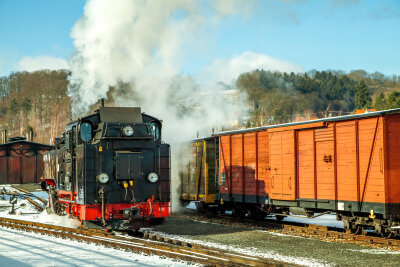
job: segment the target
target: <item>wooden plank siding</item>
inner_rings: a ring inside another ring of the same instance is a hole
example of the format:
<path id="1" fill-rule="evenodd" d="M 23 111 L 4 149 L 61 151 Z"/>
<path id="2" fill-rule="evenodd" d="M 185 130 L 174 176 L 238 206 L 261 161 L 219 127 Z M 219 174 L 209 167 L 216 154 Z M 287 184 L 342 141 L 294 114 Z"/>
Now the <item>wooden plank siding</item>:
<path id="1" fill-rule="evenodd" d="M 359 197 L 357 192 L 358 188 L 357 184 L 358 178 L 357 171 L 357 149 L 356 126 L 356 121 L 350 121 L 337 124 L 336 129 L 336 133 L 337 157 L 337 178 L 338 186 L 337 184 L 338 196 L 338 200 L 354 201 L 358 201 Z"/>
<path id="2" fill-rule="evenodd" d="M 298 171 L 298 198 L 305 199 L 316 199 L 315 171 L 314 173 L 315 166 L 314 153 L 315 146 L 314 137 L 314 130 L 305 130 L 303 131 L 298 131 L 297 136 L 298 141 L 297 143 Z"/>
<path id="3" fill-rule="evenodd" d="M 256 175 L 257 183 L 257 195 L 266 195 L 270 193 L 270 164 L 269 141 L 269 133 L 266 131 L 262 132 L 257 132 L 257 140 L 258 154 L 257 158 L 258 162 L 257 161 L 258 167 L 258 175 Z"/>
<path id="4" fill-rule="evenodd" d="M 299 126 L 295 129 L 282 127 L 279 131 L 275 129 L 270 134 L 270 161 L 271 165 L 270 176 L 270 185 L 271 199 L 282 200 L 309 199 L 356 201 L 385 203 L 385 186 L 383 144 L 383 120 L 379 117 L 362 119 L 337 122 L 326 124 L 322 127 L 300 129 Z M 400 152 L 400 145 L 394 149 L 388 151 Z M 400 138 L 400 125 L 396 125 L 397 133 Z M 400 165 L 397 161 L 398 170 L 400 175 Z M 291 177 L 295 178 L 292 185 Z"/>
<path id="5" fill-rule="evenodd" d="M 386 166 L 383 170 L 387 170 L 387 184 L 386 188 L 387 200 L 385 200 L 389 203 L 400 203 L 400 152 L 400 114 L 394 114 L 389 117 L 386 117 L 386 151 L 382 151 L 382 157 L 387 158 Z"/>
<path id="6" fill-rule="evenodd" d="M 359 127 L 358 131 L 359 147 L 360 189 L 360 202 L 370 202 L 385 203 L 385 189 L 383 163 L 383 159 L 381 156 L 383 152 L 383 121 L 381 117 L 359 120 Z"/>
<path id="7" fill-rule="evenodd" d="M 349 201 L 361 209 L 363 203 L 400 203 L 400 159 L 400 114 L 388 114 L 378 116 L 334 121 L 315 124 L 304 124 L 304 129 L 300 125 L 284 127 L 268 128 L 257 131 L 231 133 L 219 136 L 219 193 L 242 196 L 239 201 L 246 201 L 246 195 L 268 196 L 270 199 L 292 201 L 305 199 L 310 200 Z M 223 175 L 226 179 L 226 184 L 221 183 Z"/>
<path id="8" fill-rule="evenodd" d="M 269 154 L 269 146 L 268 131 L 262 132 L 254 132 L 221 136 L 219 142 L 220 188 L 220 193 L 223 194 L 235 195 L 235 202 L 248 202 L 248 196 L 252 196 L 251 201 L 258 201 L 257 196 L 265 197 L 268 190 L 267 184 L 268 178 Z M 225 184 L 222 177 L 225 177 Z"/>
<path id="9" fill-rule="evenodd" d="M 39 183 L 40 179 L 43 175 L 43 170 L 44 166 L 43 161 L 43 154 L 53 148 L 51 146 L 42 144 L 25 141 L 18 141 L 7 143 L 0 145 L 0 184 L 14 184 L 35 183 Z"/>
<path id="10" fill-rule="evenodd" d="M 315 131 L 316 155 L 316 162 L 315 160 L 316 167 L 317 189 L 317 199 L 335 199 L 335 179 L 334 166 L 335 162 L 334 147 L 334 136 L 333 125 L 329 125 L 327 128 L 317 129 Z"/>

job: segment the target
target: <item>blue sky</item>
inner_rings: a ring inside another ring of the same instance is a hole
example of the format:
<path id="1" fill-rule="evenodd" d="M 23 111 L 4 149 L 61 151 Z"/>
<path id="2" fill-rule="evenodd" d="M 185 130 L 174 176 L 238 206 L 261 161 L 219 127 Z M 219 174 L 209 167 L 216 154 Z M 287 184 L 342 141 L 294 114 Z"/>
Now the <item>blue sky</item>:
<path id="1" fill-rule="evenodd" d="M 181 69 L 185 73 L 194 74 L 218 59 L 228 59 L 247 51 L 263 54 L 301 66 L 305 71 L 313 69 L 321 70 L 334 69 L 349 71 L 356 69 L 364 69 L 369 72 L 378 71 L 388 75 L 395 74 L 400 75 L 400 0 L 369 1 L 365 0 L 332 0 L 328 1 L 286 0 L 278 1 L 267 0 L 258 2 L 258 6 L 250 17 L 234 16 L 221 20 L 218 27 L 209 29 L 208 33 L 215 41 L 204 54 L 193 54 Z M 32 1 L 24 0 L 0 0 L 0 75 L 7 75 L 12 71 L 19 71 L 22 67 L 21 63 L 25 58 L 48 57 L 68 60 L 73 51 L 73 41 L 69 36 L 71 28 L 82 14 L 85 2 L 80 0 L 57 1 L 43 0 Z"/>

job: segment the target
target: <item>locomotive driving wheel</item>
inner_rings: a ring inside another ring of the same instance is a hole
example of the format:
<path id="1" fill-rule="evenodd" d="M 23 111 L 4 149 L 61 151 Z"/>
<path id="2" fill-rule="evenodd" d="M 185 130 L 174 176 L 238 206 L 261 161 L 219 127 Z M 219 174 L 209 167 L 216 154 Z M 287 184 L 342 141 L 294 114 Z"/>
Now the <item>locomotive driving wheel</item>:
<path id="1" fill-rule="evenodd" d="M 66 215 L 65 214 L 64 206 L 57 200 L 53 202 L 53 209 L 54 213 L 60 216 Z"/>

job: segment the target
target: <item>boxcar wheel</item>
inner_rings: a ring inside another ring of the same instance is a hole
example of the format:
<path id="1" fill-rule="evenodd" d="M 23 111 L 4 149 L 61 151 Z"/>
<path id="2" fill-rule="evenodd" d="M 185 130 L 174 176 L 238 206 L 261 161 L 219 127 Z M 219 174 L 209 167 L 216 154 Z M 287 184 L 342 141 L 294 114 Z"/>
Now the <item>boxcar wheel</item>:
<path id="1" fill-rule="evenodd" d="M 382 232 L 381 235 L 382 237 L 392 239 L 390 238 L 395 238 L 397 234 L 396 232 L 391 232 L 392 231 L 388 232 Z"/>
<path id="2" fill-rule="evenodd" d="M 358 235 L 362 234 L 363 230 L 363 227 L 362 226 L 352 225 L 349 227 L 345 227 L 345 232 L 350 233 L 357 235 Z"/>
<path id="3" fill-rule="evenodd" d="M 351 231 L 353 234 L 358 235 L 362 234 L 363 230 L 363 227 L 361 226 L 355 226 Z"/>
<path id="4" fill-rule="evenodd" d="M 245 217 L 245 213 L 239 208 L 236 207 L 232 209 L 232 214 L 234 217 L 241 218 Z"/>

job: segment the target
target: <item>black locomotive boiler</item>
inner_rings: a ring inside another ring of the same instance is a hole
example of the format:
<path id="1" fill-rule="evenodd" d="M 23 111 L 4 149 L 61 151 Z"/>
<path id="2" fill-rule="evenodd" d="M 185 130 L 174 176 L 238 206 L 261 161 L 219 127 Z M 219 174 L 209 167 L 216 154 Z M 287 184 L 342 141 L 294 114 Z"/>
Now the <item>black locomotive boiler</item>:
<path id="1" fill-rule="evenodd" d="M 140 108 L 114 107 L 102 107 L 90 115 L 68 124 L 65 131 L 60 138 L 55 138 L 56 149 L 46 153 L 44 157 L 44 174 L 42 188 L 49 192 L 50 210 L 59 215 L 67 215 L 78 218 L 82 224 L 90 228 L 97 228 L 127 230 L 133 230 L 154 223 L 158 223 L 169 214 L 170 186 L 170 146 L 162 142 L 162 124 L 160 120 L 141 112 Z"/>

